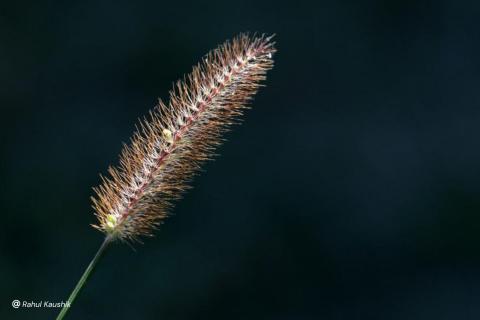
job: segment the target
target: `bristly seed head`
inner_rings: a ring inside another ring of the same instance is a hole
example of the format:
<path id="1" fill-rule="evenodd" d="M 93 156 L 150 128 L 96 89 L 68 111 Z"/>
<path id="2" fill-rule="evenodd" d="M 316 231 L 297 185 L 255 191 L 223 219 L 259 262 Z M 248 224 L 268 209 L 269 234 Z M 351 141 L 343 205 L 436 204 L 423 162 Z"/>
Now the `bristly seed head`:
<path id="1" fill-rule="evenodd" d="M 189 181 L 204 161 L 212 158 L 214 149 L 221 143 L 221 136 L 242 113 L 264 79 L 267 71 L 273 67 L 272 55 L 276 51 L 270 37 L 264 35 L 259 37 L 242 34 L 230 42 L 228 41 L 208 54 L 183 81 L 177 82 L 171 91 L 168 105 L 161 102 L 149 113 L 149 118 L 140 122 L 139 129 L 134 134 L 129 145 L 122 150 L 118 168 L 109 168 L 110 178 L 102 177 L 103 183 L 98 188 L 94 188 L 97 197 L 92 197 L 94 210 L 99 222 L 95 227 L 113 238 L 124 240 L 136 240 L 143 235 L 149 235 L 167 216 L 174 200 L 178 199 L 186 188 Z"/>

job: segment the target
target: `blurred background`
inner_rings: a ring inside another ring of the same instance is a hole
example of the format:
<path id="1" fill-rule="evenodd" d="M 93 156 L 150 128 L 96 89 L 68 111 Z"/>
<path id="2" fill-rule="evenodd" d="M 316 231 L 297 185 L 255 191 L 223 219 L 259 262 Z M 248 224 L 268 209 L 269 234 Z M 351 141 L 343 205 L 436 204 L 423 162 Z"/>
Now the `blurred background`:
<path id="1" fill-rule="evenodd" d="M 11 300 L 64 301 L 104 238 L 89 225 L 95 222 L 89 197 L 110 164 L 116 164 L 121 145 L 130 138 L 137 120 L 156 104 L 158 98 L 167 99 L 171 83 L 190 71 L 203 55 L 220 43 L 243 31 L 277 33 L 276 65 L 246 115 L 244 124 L 229 134 L 217 160 L 208 164 L 156 236 L 133 248 L 119 244 L 111 247 L 71 310 L 68 319 L 479 319 L 480 315 L 480 75 L 480 3 L 467 1 L 327 1 L 310 2 L 252 1 L 141 2 L 123 1 L 4 2 L 0 4 L 0 104 L 1 112 L 0 199 L 2 223 L 0 235 L 0 319 L 54 319 L 57 309 L 12 309 Z"/>

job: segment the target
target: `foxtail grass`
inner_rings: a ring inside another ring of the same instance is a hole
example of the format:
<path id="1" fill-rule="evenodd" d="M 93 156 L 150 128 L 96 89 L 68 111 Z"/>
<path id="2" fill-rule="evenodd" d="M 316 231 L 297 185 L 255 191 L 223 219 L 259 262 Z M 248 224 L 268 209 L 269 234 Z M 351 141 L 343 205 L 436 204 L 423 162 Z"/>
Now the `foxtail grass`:
<path id="1" fill-rule="evenodd" d="M 102 255 L 111 243 L 117 240 L 128 243 L 140 241 L 142 236 L 152 236 L 154 231 L 169 215 L 175 201 L 179 199 L 188 187 L 188 183 L 206 160 L 212 159 L 215 150 L 222 142 L 222 136 L 233 124 L 237 123 L 265 78 L 267 71 L 273 67 L 274 43 L 271 36 L 253 36 L 242 34 L 232 40 L 226 42 L 206 55 L 183 80 L 176 82 L 170 92 L 169 103 L 160 102 L 139 124 L 129 144 L 124 146 L 120 156 L 119 164 L 115 167 L 110 167 L 108 177 L 102 177 L 102 184 L 94 189 L 96 195 L 92 198 L 94 211 L 99 223 L 92 226 L 105 234 L 105 240 L 79 281 L 68 300 L 71 306 Z M 64 318 L 69 309 L 63 308 L 56 320 Z"/>

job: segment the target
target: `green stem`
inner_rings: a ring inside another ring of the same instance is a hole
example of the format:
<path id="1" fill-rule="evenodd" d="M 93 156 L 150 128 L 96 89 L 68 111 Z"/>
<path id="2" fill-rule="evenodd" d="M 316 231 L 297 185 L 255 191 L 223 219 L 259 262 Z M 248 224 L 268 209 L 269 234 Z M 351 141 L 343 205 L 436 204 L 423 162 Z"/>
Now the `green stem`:
<path id="1" fill-rule="evenodd" d="M 55 320 L 62 320 L 65 316 L 81 290 L 88 279 L 91 273 L 94 269 L 97 263 L 102 256 L 105 250 L 113 239 L 109 236 L 107 236 L 97 252 L 92 260 L 84 272 L 74 289 L 69 297 L 67 302 Z"/>

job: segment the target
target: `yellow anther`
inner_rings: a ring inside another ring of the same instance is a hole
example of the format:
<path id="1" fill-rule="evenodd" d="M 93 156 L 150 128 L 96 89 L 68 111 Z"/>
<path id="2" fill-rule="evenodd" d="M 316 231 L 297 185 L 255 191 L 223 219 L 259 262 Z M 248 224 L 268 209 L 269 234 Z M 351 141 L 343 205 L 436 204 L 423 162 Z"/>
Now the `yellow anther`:
<path id="1" fill-rule="evenodd" d="M 171 131 L 167 129 L 163 129 L 162 133 L 165 140 L 170 144 L 174 143 L 173 142 L 173 136 Z"/>
<path id="2" fill-rule="evenodd" d="M 115 228 L 117 224 L 117 217 L 115 215 L 109 214 L 106 218 L 106 224 L 108 231 L 113 231 Z"/>

